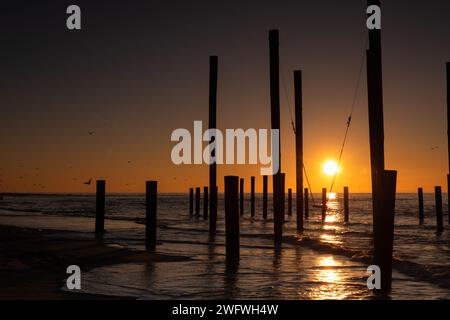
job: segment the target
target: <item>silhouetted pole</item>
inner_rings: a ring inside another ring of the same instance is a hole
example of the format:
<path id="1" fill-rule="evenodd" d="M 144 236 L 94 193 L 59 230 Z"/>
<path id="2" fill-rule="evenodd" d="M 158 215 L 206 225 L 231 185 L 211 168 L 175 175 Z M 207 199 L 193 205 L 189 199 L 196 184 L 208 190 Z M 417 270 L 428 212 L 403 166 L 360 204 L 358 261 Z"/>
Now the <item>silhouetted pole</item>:
<path id="1" fill-rule="evenodd" d="M 226 259 L 227 265 L 233 265 L 239 262 L 240 251 L 239 228 L 239 221 L 238 188 L 239 178 L 234 176 L 226 176 L 225 179 L 225 215 L 226 249 Z"/>
<path id="2" fill-rule="evenodd" d="M 419 222 L 422 224 L 424 221 L 424 205 L 423 192 L 423 188 L 418 188 L 418 193 L 419 211 Z"/>
<path id="3" fill-rule="evenodd" d="M 322 216 L 322 221 L 324 221 L 326 220 L 327 202 L 327 190 L 328 189 L 324 188 L 322 190 L 322 206 L 321 210 Z"/>
<path id="4" fill-rule="evenodd" d="M 369 50 L 367 50 L 367 75 L 368 97 L 370 149 L 372 181 L 373 223 L 374 251 L 373 249 L 373 264 L 379 266 L 381 271 L 381 289 L 374 291 L 382 293 L 389 293 L 391 290 L 392 274 L 392 259 L 394 227 L 395 202 L 396 182 L 397 175 L 396 171 L 386 171 L 384 160 L 384 131 L 383 108 L 382 62 L 381 49 L 381 30 L 377 29 L 369 30 Z M 368 6 L 375 5 L 380 6 L 380 0 L 368 0 Z"/>
<path id="5" fill-rule="evenodd" d="M 200 216 L 200 187 L 196 187 L 195 202 L 195 214 L 197 217 Z"/>
<path id="6" fill-rule="evenodd" d="M 304 209 L 305 213 L 304 215 L 305 219 L 308 219 L 309 217 L 309 192 L 308 188 L 305 188 L 304 191 Z"/>
<path id="7" fill-rule="evenodd" d="M 157 211 L 157 181 L 147 181 L 146 184 L 146 249 L 154 249 L 156 245 L 156 241 Z"/>
<path id="8" fill-rule="evenodd" d="M 448 145 L 448 153 L 449 169 L 449 173 L 450 171 L 450 120 L 450 62 L 447 62 L 446 65 L 447 85 L 447 125 Z M 450 223 L 450 174 L 447 174 L 447 189 L 449 197 L 448 203 L 448 207 L 449 225 Z"/>
<path id="9" fill-rule="evenodd" d="M 291 216 L 292 214 L 292 190 L 290 187 L 288 190 L 288 215 Z"/>
<path id="10" fill-rule="evenodd" d="M 266 220 L 267 220 L 268 201 L 268 176 L 263 176 L 263 219 Z"/>
<path id="11" fill-rule="evenodd" d="M 442 193 L 441 188 L 442 187 L 439 186 L 435 187 L 435 204 L 436 208 L 437 228 L 437 232 L 441 233 L 444 230 L 443 225 L 443 219 L 442 200 Z"/>
<path id="12" fill-rule="evenodd" d="M 209 91 L 209 129 L 216 129 L 217 99 L 218 66 L 218 56 L 210 56 L 210 68 Z M 209 230 L 210 234 L 216 234 L 217 216 L 217 165 L 215 161 L 209 167 L 209 179 L 210 201 L 210 219 Z M 216 155 L 215 151 L 211 154 L 214 156 Z M 215 139 L 211 139 L 211 142 L 215 141 Z"/>
<path id="13" fill-rule="evenodd" d="M 240 193 L 239 192 L 240 198 L 240 205 L 239 209 L 240 216 L 243 216 L 244 214 L 244 180 L 242 177 L 239 181 L 239 185 Z"/>
<path id="14" fill-rule="evenodd" d="M 203 217 L 205 220 L 208 219 L 208 208 L 209 204 L 208 203 L 209 198 L 208 191 L 208 187 L 205 186 L 204 189 L 204 198 L 203 213 L 204 211 Z"/>
<path id="15" fill-rule="evenodd" d="M 270 89 L 271 111 L 271 122 L 272 130 L 280 130 L 280 105 L 279 82 L 279 39 L 278 30 L 270 30 L 269 33 L 270 59 Z M 279 148 L 278 160 L 279 166 L 278 171 L 273 176 L 273 201 L 274 223 L 274 241 L 277 243 L 282 241 L 283 208 L 282 207 L 283 203 L 281 169 L 281 135 L 280 133 L 278 142 Z"/>
<path id="16" fill-rule="evenodd" d="M 345 222 L 349 222 L 349 189 L 348 187 L 344 187 L 344 220 Z"/>
<path id="17" fill-rule="evenodd" d="M 296 212 L 297 228 L 297 232 L 302 232 L 304 227 L 303 214 L 304 207 L 303 192 L 303 127 L 302 104 L 302 71 L 298 70 L 294 72 L 294 78 L 295 112 L 295 130 L 296 152 Z M 305 208 L 305 216 L 307 210 Z M 307 202 L 307 199 L 304 201 Z"/>
<path id="18" fill-rule="evenodd" d="M 102 235 L 104 232 L 104 228 L 105 206 L 105 184 L 106 184 L 105 180 L 97 180 L 96 183 L 96 212 L 95 229 L 95 233 L 98 235 Z"/>
<path id="19" fill-rule="evenodd" d="M 282 188 L 281 197 L 281 205 L 283 221 L 285 221 L 285 186 L 285 177 L 286 177 L 285 173 L 281 173 L 281 190 Z"/>
<path id="20" fill-rule="evenodd" d="M 193 188 L 190 188 L 189 197 L 189 214 L 192 215 L 193 215 L 194 205 L 194 192 Z"/>
<path id="21" fill-rule="evenodd" d="M 252 176 L 251 179 L 251 217 L 254 217 L 255 215 L 255 177 Z"/>

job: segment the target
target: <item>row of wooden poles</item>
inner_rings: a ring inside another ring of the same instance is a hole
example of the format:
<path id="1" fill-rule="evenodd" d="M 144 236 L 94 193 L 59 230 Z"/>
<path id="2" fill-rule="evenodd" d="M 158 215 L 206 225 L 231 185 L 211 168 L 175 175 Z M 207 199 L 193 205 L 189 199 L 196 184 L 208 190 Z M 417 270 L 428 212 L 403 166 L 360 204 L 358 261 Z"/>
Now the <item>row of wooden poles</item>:
<path id="1" fill-rule="evenodd" d="M 226 239 L 226 243 L 239 243 L 239 227 L 235 227 L 235 223 L 239 223 L 239 216 L 244 215 L 244 179 L 237 177 L 229 176 L 225 178 L 225 217 Z M 157 224 L 157 181 L 146 181 L 146 187 L 145 204 L 146 204 L 145 227 L 145 241 L 147 249 L 154 249 L 156 244 Z M 96 235 L 101 237 L 104 233 L 106 182 L 105 180 L 96 180 L 96 207 L 95 230 Z M 266 221 L 267 218 L 268 189 L 267 184 L 268 177 L 264 175 L 263 200 L 263 216 Z M 251 216 L 255 217 L 255 177 L 251 177 Z M 345 222 L 349 221 L 348 187 L 344 187 L 344 200 Z M 203 218 L 208 219 L 208 187 L 204 187 L 204 191 Z M 324 187 L 322 194 L 322 220 L 325 221 L 326 215 L 327 191 Z M 196 187 L 195 210 L 196 216 L 200 216 L 200 188 Z M 194 215 L 194 189 L 190 188 L 190 215 Z M 288 190 L 288 214 L 292 216 L 292 189 Z M 233 245 L 233 250 L 227 252 L 227 259 L 236 260 L 236 257 L 228 257 L 229 255 L 236 256 L 236 251 Z M 308 199 L 308 190 L 306 187 L 305 192 L 305 199 Z M 309 210 L 305 210 L 307 219 Z M 307 201 L 306 202 L 306 208 L 308 208 Z"/>
<path id="2" fill-rule="evenodd" d="M 436 186 L 435 189 L 435 204 L 436 218 L 436 222 L 437 232 L 440 233 L 444 231 L 443 215 L 442 196 L 442 189 L 440 186 Z M 424 214 L 424 207 L 423 188 L 418 188 L 419 215 L 419 220 L 421 224 L 423 224 L 425 219 Z M 450 225 L 450 212 L 449 210 L 448 222 Z"/>
<path id="3" fill-rule="evenodd" d="M 200 205 L 201 201 L 201 187 L 195 187 L 195 197 L 194 194 L 194 188 L 190 188 L 189 193 L 189 214 L 192 215 L 199 217 L 201 216 L 201 209 Z M 263 176 L 263 198 L 262 213 L 264 221 L 268 219 L 268 176 Z M 250 213 L 252 218 L 256 216 L 255 201 L 255 177 L 251 176 L 250 201 Z M 244 178 L 239 178 L 239 215 L 244 216 Z M 349 222 L 349 188 L 344 186 L 344 222 Z M 327 204 L 328 200 L 327 193 L 327 189 L 323 187 L 322 192 L 321 210 L 322 208 L 322 220 L 326 221 Z M 207 185 L 203 189 L 203 218 L 208 220 L 208 203 L 209 195 Z M 304 187 L 304 218 L 309 219 L 309 189 Z M 288 198 L 287 213 L 290 217 L 292 214 L 292 189 L 288 188 Z M 282 212 L 284 216 L 285 210 L 285 202 L 283 198 Z"/>

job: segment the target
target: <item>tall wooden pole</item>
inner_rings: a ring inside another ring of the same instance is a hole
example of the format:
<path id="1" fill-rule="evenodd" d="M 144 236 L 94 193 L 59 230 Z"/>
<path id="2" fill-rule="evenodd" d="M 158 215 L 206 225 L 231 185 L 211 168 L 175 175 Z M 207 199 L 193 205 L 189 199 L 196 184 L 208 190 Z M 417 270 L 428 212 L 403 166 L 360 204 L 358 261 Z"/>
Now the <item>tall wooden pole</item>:
<path id="1" fill-rule="evenodd" d="M 447 175 L 447 186 L 448 196 L 450 193 L 450 62 L 447 62 L 446 65 L 447 86 L 447 125 L 448 145 L 448 154 L 449 168 L 449 172 Z M 448 204 L 448 213 L 449 225 L 450 223 L 450 196 L 449 197 Z"/>
<path id="2" fill-rule="evenodd" d="M 302 103 L 302 71 L 298 70 L 294 72 L 295 110 L 295 130 L 296 152 L 296 212 L 297 228 L 297 232 L 302 232 L 304 227 L 303 212 L 304 208 L 303 185 L 303 126 Z"/>
<path id="3" fill-rule="evenodd" d="M 375 292 L 388 293 L 391 291 L 392 274 L 392 262 L 393 242 L 395 203 L 396 181 L 396 171 L 385 171 L 384 154 L 384 130 L 383 107 L 382 66 L 381 34 L 381 30 L 377 29 L 369 30 L 369 49 L 367 52 L 367 75 L 368 97 L 370 149 L 372 181 L 373 223 L 374 250 L 373 259 L 373 264 L 379 266 L 381 271 L 381 289 Z M 368 6 L 375 5 L 380 7 L 380 0 L 368 0 Z"/>
<path id="4" fill-rule="evenodd" d="M 217 93 L 218 71 L 218 56 L 210 56 L 210 68 L 209 91 L 209 129 L 216 129 L 217 125 L 216 121 L 217 107 Z M 215 161 L 209 167 L 209 180 L 210 202 L 210 219 L 209 230 L 210 234 L 216 234 L 217 216 L 217 165 Z M 212 142 L 216 139 L 212 138 L 210 142 Z M 215 156 L 215 151 L 211 154 Z"/>
<path id="5" fill-rule="evenodd" d="M 273 130 L 280 130 L 280 104 L 279 81 L 279 34 L 278 30 L 269 30 L 270 68 L 270 85 L 271 119 L 271 125 Z M 278 171 L 273 176 L 273 200 L 274 222 L 274 241 L 277 243 L 282 242 L 283 209 L 282 211 L 282 194 L 281 163 L 281 140 L 279 136 L 278 144 L 279 148 L 278 160 L 279 166 Z"/>

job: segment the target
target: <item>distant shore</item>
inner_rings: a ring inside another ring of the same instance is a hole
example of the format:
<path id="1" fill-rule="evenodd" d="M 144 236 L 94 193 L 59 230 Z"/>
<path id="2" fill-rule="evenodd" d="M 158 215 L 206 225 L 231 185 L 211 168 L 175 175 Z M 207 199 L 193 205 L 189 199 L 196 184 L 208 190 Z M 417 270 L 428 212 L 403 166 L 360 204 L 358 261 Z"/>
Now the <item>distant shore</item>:
<path id="1" fill-rule="evenodd" d="M 61 289 L 64 285 L 67 277 L 66 268 L 73 264 L 79 265 L 82 271 L 85 272 L 97 267 L 121 263 L 144 262 L 151 263 L 187 260 L 183 257 L 164 255 L 142 251 L 133 251 L 126 249 L 109 246 L 98 240 L 78 240 L 70 239 L 71 232 L 61 231 L 40 230 L 14 227 L 0 225 L 0 278 L 2 279 L 0 287 L 0 299 L 41 300 L 49 299 L 53 300 L 68 299 L 133 299 L 133 297 L 120 297 L 101 295 L 97 295 L 65 291 Z M 55 237 L 55 234 L 64 234 L 64 239 Z"/>

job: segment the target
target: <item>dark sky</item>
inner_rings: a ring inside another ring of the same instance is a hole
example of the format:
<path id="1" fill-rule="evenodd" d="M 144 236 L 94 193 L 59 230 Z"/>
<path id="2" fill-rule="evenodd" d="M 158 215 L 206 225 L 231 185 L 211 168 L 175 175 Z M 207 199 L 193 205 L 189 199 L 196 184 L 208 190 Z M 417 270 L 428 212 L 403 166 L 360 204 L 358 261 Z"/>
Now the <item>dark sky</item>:
<path id="1" fill-rule="evenodd" d="M 283 167 L 288 176 L 288 188 L 294 185 L 294 148 L 288 106 L 293 106 L 292 70 L 302 69 L 304 78 L 305 163 L 308 167 L 316 190 L 329 184 L 329 178 L 322 174 L 321 167 L 324 161 L 337 158 L 358 76 L 367 37 L 365 0 L 267 1 L 149 1 L 59 1 L 15 1 L 15 5 L 2 5 L 0 16 L 1 51 L 0 56 L 0 95 L 1 191 L 47 191 L 52 192 L 87 191 L 81 182 L 90 178 L 107 177 L 110 191 L 142 191 L 143 181 L 149 178 L 160 180 L 161 191 L 185 191 L 189 186 L 207 184 L 207 169 L 203 166 L 175 167 L 170 160 L 170 133 L 177 128 L 192 128 L 193 120 L 207 120 L 208 96 L 208 55 L 219 55 L 218 128 L 269 128 L 268 29 L 280 29 L 280 52 L 282 76 L 282 121 Z M 450 61 L 450 0 L 413 0 L 382 1 L 382 27 L 386 146 L 386 167 L 399 171 L 399 191 L 413 191 L 420 185 L 427 188 L 444 183 L 447 170 L 446 129 L 445 61 Z M 355 191 L 370 192 L 366 82 L 364 71 L 355 109 L 354 121 L 337 186 L 347 184 Z M 82 12 L 82 31 L 66 30 L 66 7 L 71 4 L 80 5 Z M 234 174 L 246 177 L 259 174 L 256 166 L 225 166 L 219 170 L 220 183 L 224 174 Z"/>

